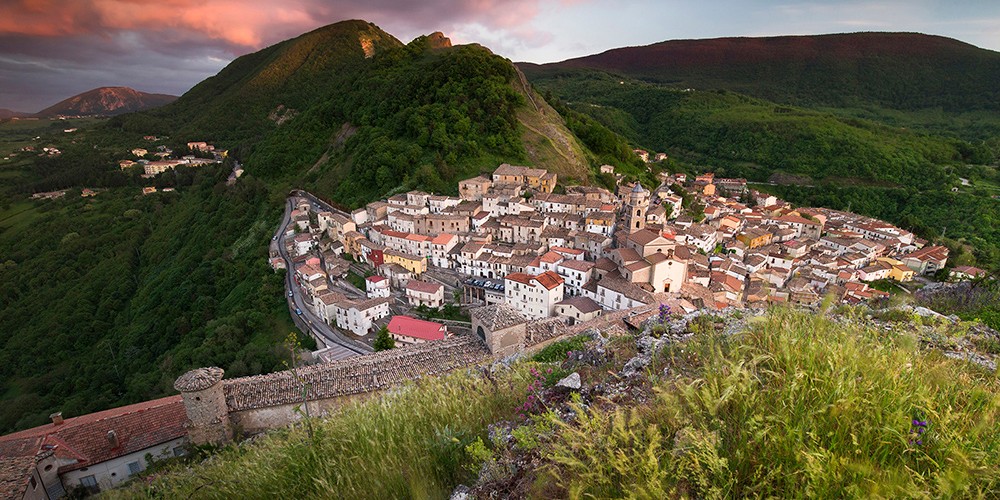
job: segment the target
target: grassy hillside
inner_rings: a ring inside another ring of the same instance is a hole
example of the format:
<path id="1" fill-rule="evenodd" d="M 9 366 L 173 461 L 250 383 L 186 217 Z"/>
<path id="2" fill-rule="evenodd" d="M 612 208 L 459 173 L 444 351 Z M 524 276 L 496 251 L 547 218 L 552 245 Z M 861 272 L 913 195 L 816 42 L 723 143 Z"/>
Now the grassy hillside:
<path id="1" fill-rule="evenodd" d="M 604 345 L 600 355 L 593 342 L 572 341 L 563 346 L 583 355 L 580 362 L 563 355 L 551 363 L 524 363 L 496 374 L 496 384 L 466 373 L 424 380 L 394 394 L 354 405 L 327 419 L 314 422 L 312 439 L 305 427 L 276 432 L 256 442 L 230 447 L 208 462 L 173 465 L 128 489 L 109 492 L 113 498 L 139 498 L 272 496 L 365 498 L 446 497 L 459 482 L 473 486 L 473 493 L 485 497 L 573 498 L 786 497 L 978 497 L 1000 488 L 1000 475 L 993 465 L 1000 459 L 1000 435 L 994 431 L 1000 417 L 997 374 L 944 356 L 934 348 L 921 347 L 923 335 L 957 343 L 965 327 L 903 320 L 874 326 L 853 310 L 835 318 L 779 309 L 751 321 L 745 331 L 730 336 L 712 328 L 712 322 L 697 322 L 693 339 L 654 350 L 649 365 L 634 376 L 615 374 L 635 351 L 635 337 L 622 337 Z M 581 374 L 584 388 L 575 396 L 548 387 L 571 370 Z M 543 352 L 537 360 L 556 359 Z"/>
<path id="2" fill-rule="evenodd" d="M 222 184 L 227 173 L 222 167 L 179 173 L 176 192 L 142 196 L 138 187 L 115 188 L 83 200 L 76 189 L 61 199 L 46 202 L 16 201 L 0 211 L 0 330 L 6 333 L 0 349 L 0 432 L 42 424 L 54 410 L 77 415 L 174 393 L 171 385 L 176 376 L 193 367 L 218 365 L 242 375 L 268 372 L 280 367 L 280 341 L 292 328 L 283 299 L 283 282 L 266 265 L 266 245 L 280 214 L 264 186 L 250 177 L 229 189 Z"/>

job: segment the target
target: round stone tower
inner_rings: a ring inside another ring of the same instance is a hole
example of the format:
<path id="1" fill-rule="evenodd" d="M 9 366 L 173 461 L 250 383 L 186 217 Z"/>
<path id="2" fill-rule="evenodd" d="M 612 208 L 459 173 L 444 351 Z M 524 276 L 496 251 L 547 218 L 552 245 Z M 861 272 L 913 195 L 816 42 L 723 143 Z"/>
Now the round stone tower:
<path id="1" fill-rule="evenodd" d="M 626 220 L 628 227 L 628 232 L 632 233 L 645 227 L 646 215 L 649 205 L 650 193 L 637 181 L 629 194 L 628 201 L 626 208 L 628 210 Z"/>
<path id="2" fill-rule="evenodd" d="M 181 393 L 188 419 L 188 428 L 189 438 L 194 444 L 217 443 L 226 442 L 232 438 L 228 409 L 221 381 L 225 370 L 216 367 L 194 369 L 181 376 L 175 381 L 174 388 Z"/>

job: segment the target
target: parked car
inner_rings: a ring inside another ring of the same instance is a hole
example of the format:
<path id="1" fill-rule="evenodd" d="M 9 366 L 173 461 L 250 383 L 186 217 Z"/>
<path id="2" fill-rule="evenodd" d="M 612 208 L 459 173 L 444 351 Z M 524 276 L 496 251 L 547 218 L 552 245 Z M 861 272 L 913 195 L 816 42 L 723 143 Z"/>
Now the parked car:
<path id="1" fill-rule="evenodd" d="M 301 315 L 302 313 L 302 311 L 298 308 L 296 308 L 295 311 L 297 315 Z"/>
<path id="2" fill-rule="evenodd" d="M 288 296 L 291 297 L 295 296 L 294 295 L 294 292 L 291 290 L 288 291 Z"/>

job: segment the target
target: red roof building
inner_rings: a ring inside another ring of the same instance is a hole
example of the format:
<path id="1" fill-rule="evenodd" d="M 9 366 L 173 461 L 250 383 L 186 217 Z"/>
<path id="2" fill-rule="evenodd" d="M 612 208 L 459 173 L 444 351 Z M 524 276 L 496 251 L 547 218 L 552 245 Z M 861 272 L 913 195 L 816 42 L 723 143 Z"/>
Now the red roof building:
<path id="1" fill-rule="evenodd" d="M 180 395 L 168 397 L 66 419 L 59 414 L 54 414 L 52 423 L 17 432 L 0 437 L 0 462 L 18 456 L 34 456 L 51 452 L 55 457 L 59 477 L 66 491 L 79 486 L 87 487 L 92 491 L 111 488 L 147 467 L 146 454 L 159 459 L 182 453 L 181 448 L 187 441 L 186 423 L 188 419 Z M 10 478 L 3 477 L 0 482 L 7 482 Z"/>
<path id="2" fill-rule="evenodd" d="M 447 333 L 447 329 L 445 325 L 433 322 L 421 320 L 408 316 L 400 315 L 392 317 L 388 325 L 389 332 L 396 341 L 408 344 L 421 343 L 438 340 L 443 340 Z"/>

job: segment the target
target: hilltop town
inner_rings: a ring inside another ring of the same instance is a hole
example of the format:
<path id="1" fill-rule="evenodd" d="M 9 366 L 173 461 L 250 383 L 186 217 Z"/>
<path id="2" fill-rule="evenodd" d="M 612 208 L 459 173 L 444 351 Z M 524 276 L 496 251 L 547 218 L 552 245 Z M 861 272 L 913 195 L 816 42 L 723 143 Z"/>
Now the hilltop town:
<path id="1" fill-rule="evenodd" d="M 612 311 L 669 302 L 682 311 L 760 308 L 779 302 L 815 308 L 825 296 L 848 304 L 885 299 L 894 285 L 928 279 L 946 266 L 949 252 L 889 223 L 852 213 L 821 208 L 797 208 L 777 197 L 748 188 L 746 179 L 718 178 L 709 172 L 690 178 L 683 173 L 659 175 L 660 185 L 652 191 L 619 175 L 616 193 L 596 186 L 558 186 L 556 175 L 541 169 L 503 164 L 491 173 L 460 181 L 458 198 L 415 191 L 398 194 L 347 214 L 308 196 L 296 197 L 284 241 L 291 258 L 292 274 L 317 316 L 328 324 L 362 338 L 419 306 L 434 311 L 451 304 L 467 308 L 504 303 L 530 320 L 556 318 L 569 325 L 585 322 Z M 408 322 L 412 334 L 394 329 L 397 342 L 412 343 L 443 339 L 446 329 Z M 973 278 L 985 272 L 962 267 L 952 272 L 955 278 Z M 272 248 L 272 266 L 288 267 Z M 614 175 L 614 166 L 604 165 L 600 172 Z"/>

